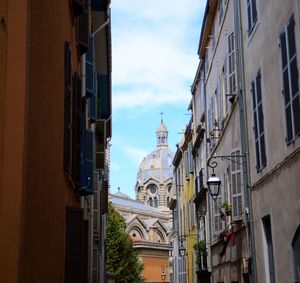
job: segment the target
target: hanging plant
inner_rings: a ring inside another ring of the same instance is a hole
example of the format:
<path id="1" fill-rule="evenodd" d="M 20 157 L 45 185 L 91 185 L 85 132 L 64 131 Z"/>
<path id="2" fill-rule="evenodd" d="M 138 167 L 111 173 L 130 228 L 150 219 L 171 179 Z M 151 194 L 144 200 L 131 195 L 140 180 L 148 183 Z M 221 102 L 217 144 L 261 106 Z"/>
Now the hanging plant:
<path id="1" fill-rule="evenodd" d="M 225 213 L 227 216 L 231 215 L 231 209 L 232 211 L 231 206 L 232 205 L 230 205 L 226 202 L 224 202 L 221 207 L 222 208 L 224 209 Z"/>

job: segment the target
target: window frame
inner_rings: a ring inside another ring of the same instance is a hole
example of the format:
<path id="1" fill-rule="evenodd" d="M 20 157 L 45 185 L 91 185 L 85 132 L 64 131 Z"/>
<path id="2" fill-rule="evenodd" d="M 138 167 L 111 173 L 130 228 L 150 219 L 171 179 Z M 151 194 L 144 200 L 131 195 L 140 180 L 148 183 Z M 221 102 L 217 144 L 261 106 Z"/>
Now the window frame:
<path id="1" fill-rule="evenodd" d="M 246 3 L 247 17 L 248 27 L 248 31 L 247 29 L 248 36 L 250 36 L 258 20 L 258 13 L 256 0 L 247 0 Z M 253 10 L 255 6 L 255 10 L 256 16 L 254 19 L 253 14 Z M 249 12 L 250 10 L 250 14 L 249 16 Z M 253 5 L 254 2 L 254 7 Z"/>

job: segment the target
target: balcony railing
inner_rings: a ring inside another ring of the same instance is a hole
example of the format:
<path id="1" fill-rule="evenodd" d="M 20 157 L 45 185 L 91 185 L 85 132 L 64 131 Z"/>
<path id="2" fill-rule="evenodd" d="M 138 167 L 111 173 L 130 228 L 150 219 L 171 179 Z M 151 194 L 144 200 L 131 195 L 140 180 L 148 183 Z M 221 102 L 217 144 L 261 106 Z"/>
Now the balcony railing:
<path id="1" fill-rule="evenodd" d="M 207 270 L 208 269 L 207 260 L 207 250 L 205 249 L 200 249 L 199 247 L 197 257 L 198 272 L 199 271 Z"/>

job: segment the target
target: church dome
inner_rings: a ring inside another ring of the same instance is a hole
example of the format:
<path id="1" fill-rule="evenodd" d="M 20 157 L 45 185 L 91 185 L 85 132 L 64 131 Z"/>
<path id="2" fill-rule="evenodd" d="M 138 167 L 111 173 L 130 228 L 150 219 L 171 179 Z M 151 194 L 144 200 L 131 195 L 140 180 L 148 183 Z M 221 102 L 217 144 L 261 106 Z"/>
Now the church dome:
<path id="1" fill-rule="evenodd" d="M 137 176 L 137 180 L 139 183 L 143 183 L 147 182 L 151 178 L 156 180 L 159 182 L 163 182 L 172 177 L 173 173 L 172 161 L 174 154 L 168 147 L 158 147 L 158 148 L 146 156 L 140 164 Z"/>
<path id="2" fill-rule="evenodd" d="M 168 147 L 168 130 L 162 119 L 161 122 L 157 129 L 156 134 L 157 145 L 156 149 L 146 156 L 142 161 L 139 167 L 137 175 L 137 180 L 135 188 L 136 195 L 136 199 L 153 207 L 162 209 L 163 210 L 168 209 L 169 204 L 173 173 L 173 167 L 172 163 L 174 154 Z"/>

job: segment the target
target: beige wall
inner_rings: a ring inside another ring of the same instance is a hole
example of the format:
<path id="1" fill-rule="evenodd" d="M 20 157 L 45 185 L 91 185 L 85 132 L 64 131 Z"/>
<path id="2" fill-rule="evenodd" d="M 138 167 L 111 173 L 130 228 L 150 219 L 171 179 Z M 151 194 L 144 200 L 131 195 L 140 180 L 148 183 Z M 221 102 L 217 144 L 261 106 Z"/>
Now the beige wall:
<path id="1" fill-rule="evenodd" d="M 276 282 L 294 282 L 293 271 L 292 239 L 300 222 L 300 193 L 299 189 L 300 177 L 300 161 L 299 156 L 300 138 L 296 139 L 294 143 L 288 146 L 285 141 L 286 132 L 281 68 L 281 53 L 279 45 L 279 36 L 290 17 L 294 12 L 298 68 L 300 70 L 299 58 L 300 52 L 300 2 L 295 0 L 282 1 L 278 0 L 268 1 L 257 0 L 258 22 L 250 37 L 246 33 L 246 29 L 244 27 L 245 71 L 249 133 L 250 158 L 252 183 L 254 184 L 253 193 L 253 204 L 257 260 L 258 282 L 266 282 L 265 262 L 264 257 L 266 253 L 263 246 L 263 231 L 262 218 L 270 214 L 271 221 L 275 272 Z M 252 101 L 250 86 L 251 81 L 259 68 L 261 71 L 262 81 L 262 94 L 267 164 L 261 171 L 257 173 L 254 143 Z M 246 19 L 246 12 L 243 8 L 244 19 Z"/>

